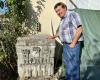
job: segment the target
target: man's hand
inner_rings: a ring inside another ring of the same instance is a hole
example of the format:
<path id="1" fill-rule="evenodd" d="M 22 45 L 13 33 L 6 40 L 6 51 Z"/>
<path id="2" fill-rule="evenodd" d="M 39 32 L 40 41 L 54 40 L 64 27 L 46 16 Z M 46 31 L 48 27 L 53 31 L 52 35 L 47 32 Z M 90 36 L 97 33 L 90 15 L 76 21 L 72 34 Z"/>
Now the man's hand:
<path id="1" fill-rule="evenodd" d="M 52 36 L 48 36 L 47 40 L 48 39 L 54 39 L 58 37 L 57 33 L 56 35 Z"/>
<path id="2" fill-rule="evenodd" d="M 48 36 L 47 39 L 55 39 L 55 36 Z"/>
<path id="3" fill-rule="evenodd" d="M 74 42 L 73 44 L 72 42 L 69 46 L 70 48 L 74 48 L 75 46 Z"/>

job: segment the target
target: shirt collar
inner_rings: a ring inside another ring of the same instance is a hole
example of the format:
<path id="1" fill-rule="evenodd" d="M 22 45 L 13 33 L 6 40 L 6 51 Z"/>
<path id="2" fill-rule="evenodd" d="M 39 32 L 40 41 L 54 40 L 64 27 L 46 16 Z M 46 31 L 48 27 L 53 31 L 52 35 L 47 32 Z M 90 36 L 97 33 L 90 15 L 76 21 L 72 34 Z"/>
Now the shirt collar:
<path id="1" fill-rule="evenodd" d="M 69 13 L 69 11 L 67 10 L 64 16 L 64 17 L 61 18 L 61 20 L 67 17 Z"/>

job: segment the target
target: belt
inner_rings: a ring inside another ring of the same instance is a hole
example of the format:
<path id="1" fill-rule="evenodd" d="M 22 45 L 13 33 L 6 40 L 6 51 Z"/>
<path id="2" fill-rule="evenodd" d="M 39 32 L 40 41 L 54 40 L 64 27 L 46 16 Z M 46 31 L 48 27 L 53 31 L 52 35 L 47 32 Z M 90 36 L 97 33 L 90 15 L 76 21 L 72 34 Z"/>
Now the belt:
<path id="1" fill-rule="evenodd" d="M 70 44 L 72 43 L 65 42 L 61 42 L 64 44 Z"/>
<path id="2" fill-rule="evenodd" d="M 61 42 L 64 44 L 70 44 L 72 43 L 65 42 Z M 81 41 L 77 41 L 77 43 L 76 44 L 80 42 L 83 42 Z"/>

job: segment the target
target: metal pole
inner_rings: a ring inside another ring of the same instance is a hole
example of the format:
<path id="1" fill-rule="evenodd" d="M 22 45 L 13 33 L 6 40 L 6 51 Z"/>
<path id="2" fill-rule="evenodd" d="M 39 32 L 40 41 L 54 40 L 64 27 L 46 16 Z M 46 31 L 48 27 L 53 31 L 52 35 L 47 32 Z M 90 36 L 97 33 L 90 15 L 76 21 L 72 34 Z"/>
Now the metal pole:
<path id="1" fill-rule="evenodd" d="M 69 0 L 75 8 L 78 8 L 76 4 L 71 0 Z"/>

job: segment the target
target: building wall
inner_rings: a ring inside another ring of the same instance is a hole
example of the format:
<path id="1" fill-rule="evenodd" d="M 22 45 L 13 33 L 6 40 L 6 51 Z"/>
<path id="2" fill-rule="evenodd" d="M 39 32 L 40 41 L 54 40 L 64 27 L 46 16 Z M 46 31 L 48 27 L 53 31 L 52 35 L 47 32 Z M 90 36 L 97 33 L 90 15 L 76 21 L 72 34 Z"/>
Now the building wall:
<path id="1" fill-rule="evenodd" d="M 57 26 L 58 28 L 60 18 L 57 16 L 54 10 L 54 5 L 58 2 L 62 2 L 66 3 L 66 0 L 44 0 L 47 2 L 44 3 L 45 7 L 44 9 L 43 7 L 43 10 L 41 14 L 40 13 L 39 21 L 41 24 L 41 33 L 39 34 L 52 34 L 51 23 L 51 19 L 54 27 L 54 34 L 56 32 Z M 38 5 L 36 3 L 37 0 L 30 0 L 32 5 L 33 5 L 33 9 L 34 7 L 34 6 Z"/>

